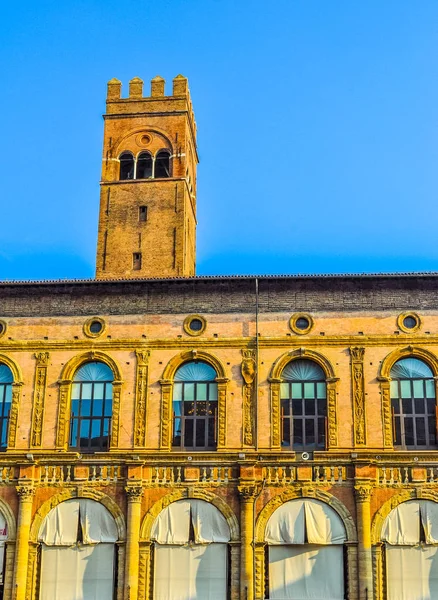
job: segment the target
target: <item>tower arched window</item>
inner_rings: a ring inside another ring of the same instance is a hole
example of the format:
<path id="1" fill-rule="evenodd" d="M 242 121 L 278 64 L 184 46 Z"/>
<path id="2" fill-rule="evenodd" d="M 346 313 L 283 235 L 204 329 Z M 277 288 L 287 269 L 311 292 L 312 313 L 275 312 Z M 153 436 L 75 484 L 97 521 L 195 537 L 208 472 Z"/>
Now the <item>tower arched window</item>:
<path id="1" fill-rule="evenodd" d="M 184 364 L 178 369 L 174 377 L 173 396 L 173 446 L 189 450 L 198 450 L 215 449 L 217 445 L 217 417 L 218 407 L 217 372 L 208 364 L 201 361 L 192 361 Z"/>
<path id="2" fill-rule="evenodd" d="M 0 364 L 0 450 L 5 450 L 7 447 L 9 418 L 12 400 L 12 393 L 13 375 L 8 365 Z"/>
<path id="3" fill-rule="evenodd" d="M 134 158 L 132 154 L 128 152 L 124 152 L 126 153 L 122 153 L 119 159 L 120 163 L 120 180 L 129 180 L 134 178 L 134 174 L 135 166 Z"/>
<path id="4" fill-rule="evenodd" d="M 152 156 L 147 152 L 143 152 L 137 157 L 136 175 L 136 179 L 147 179 L 152 177 L 153 173 L 153 165 Z"/>
<path id="5" fill-rule="evenodd" d="M 292 360 L 282 371 L 281 399 L 282 447 L 296 451 L 324 449 L 326 444 L 326 423 L 327 407 L 326 378 L 323 370 L 318 364 L 310 360 Z"/>
<path id="6" fill-rule="evenodd" d="M 394 436 L 394 445 L 407 449 L 428 448 L 436 447 L 437 443 L 436 395 L 435 382 L 432 370 L 426 363 L 414 356 L 397 361 L 390 370 L 391 401 L 393 414 Z"/>
<path id="7" fill-rule="evenodd" d="M 106 451 L 109 446 L 109 436 L 112 414 L 112 392 L 114 376 L 110 368 L 104 363 L 96 361 L 87 363 L 78 369 L 73 380 L 72 387 L 70 440 L 70 448 L 83 452 Z"/>
<path id="8" fill-rule="evenodd" d="M 160 150 L 157 154 L 155 158 L 155 167 L 154 174 L 155 178 L 167 178 L 171 176 L 170 152 L 164 150 Z"/>

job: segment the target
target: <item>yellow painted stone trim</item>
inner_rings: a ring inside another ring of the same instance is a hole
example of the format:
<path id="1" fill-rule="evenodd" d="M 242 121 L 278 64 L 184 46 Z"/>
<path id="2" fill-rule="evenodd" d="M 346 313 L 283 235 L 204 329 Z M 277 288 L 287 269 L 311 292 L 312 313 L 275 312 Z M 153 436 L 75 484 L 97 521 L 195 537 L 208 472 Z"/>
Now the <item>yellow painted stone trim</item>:
<path id="1" fill-rule="evenodd" d="M 106 364 L 112 371 L 114 375 L 113 386 L 113 411 L 111 425 L 110 450 L 118 447 L 119 425 L 122 381 L 121 371 L 117 362 L 110 356 L 104 352 L 92 350 L 86 353 L 74 356 L 64 366 L 61 373 L 61 377 L 58 381 L 59 387 L 58 417 L 56 441 L 56 448 L 67 450 L 70 418 L 71 396 L 71 385 L 73 381 L 74 374 L 82 365 L 92 361 L 98 361 Z"/>
<path id="2" fill-rule="evenodd" d="M 16 440 L 16 435 L 18 423 L 18 417 L 21 393 L 21 387 L 23 384 L 22 374 L 19 366 L 15 361 L 5 354 L 0 354 L 0 364 L 6 365 L 11 371 L 13 377 L 12 390 L 12 399 L 9 417 L 8 434 L 8 440 L 7 449 L 11 449 L 15 448 Z"/>
<path id="3" fill-rule="evenodd" d="M 232 508 L 220 497 L 208 491 L 194 488 L 189 489 L 184 489 L 177 489 L 164 496 L 159 500 L 153 504 L 144 517 L 140 529 L 140 542 L 149 542 L 151 534 L 152 527 L 155 520 L 164 508 L 181 499 L 192 498 L 204 500 L 212 504 L 219 510 L 226 520 L 230 529 L 231 542 L 236 541 L 240 541 L 240 532 L 238 520 Z"/>
<path id="4" fill-rule="evenodd" d="M 13 512 L 10 506 L 0 497 L 0 512 L 4 517 L 6 521 L 7 527 L 8 536 L 6 541 L 7 543 L 11 542 L 15 542 L 16 538 L 16 520 Z"/>

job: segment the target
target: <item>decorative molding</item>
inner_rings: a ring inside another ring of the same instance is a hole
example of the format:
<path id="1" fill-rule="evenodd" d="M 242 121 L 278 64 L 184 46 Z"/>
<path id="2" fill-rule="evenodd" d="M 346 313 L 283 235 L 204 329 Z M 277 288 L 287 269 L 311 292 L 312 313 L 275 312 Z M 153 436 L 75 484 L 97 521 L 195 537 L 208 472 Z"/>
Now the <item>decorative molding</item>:
<path id="1" fill-rule="evenodd" d="M 183 329 L 185 333 L 191 336 L 199 336 L 203 334 L 205 330 L 207 325 L 207 320 L 202 316 L 197 314 L 193 314 L 188 316 L 184 320 L 183 325 Z M 192 321 L 197 320 L 201 322 L 201 327 L 198 331 L 191 328 Z"/>
<path id="2" fill-rule="evenodd" d="M 122 383 L 119 381 L 113 381 L 112 385 L 113 389 L 113 393 L 112 416 L 111 425 L 110 448 L 112 450 L 118 448 L 119 436 L 120 404 L 121 406 L 121 389 Z"/>
<path id="3" fill-rule="evenodd" d="M 47 377 L 47 370 L 50 356 L 50 352 L 40 352 L 35 354 L 36 361 L 35 376 L 35 383 L 32 414 L 31 439 L 31 447 L 40 447 L 42 444 L 42 437 L 46 389 Z"/>
<path id="4" fill-rule="evenodd" d="M 150 350 L 136 350 L 137 363 L 136 384 L 135 413 L 134 436 L 134 445 L 138 447 L 144 447 L 146 440 L 146 410 L 147 400 L 148 378 L 148 370 L 150 354 Z"/>
<path id="5" fill-rule="evenodd" d="M 327 410 L 328 432 L 327 448 L 330 449 L 334 448 L 338 446 L 338 436 L 337 413 L 337 381 L 327 382 Z"/>
<path id="6" fill-rule="evenodd" d="M 436 355 L 425 349 L 414 345 L 410 345 L 405 347 L 396 349 L 386 356 L 381 365 L 379 376 L 385 380 L 390 380 L 390 371 L 395 363 L 402 358 L 410 357 L 414 357 L 424 361 L 429 365 L 433 372 L 435 377 L 438 377 L 438 359 Z M 429 342 L 423 342 L 429 345 Z"/>
<path id="7" fill-rule="evenodd" d="M 250 349 L 242 350 L 241 373 L 244 381 L 243 390 L 243 443 L 248 446 L 252 446 L 254 443 L 254 411 L 253 407 L 254 397 L 254 383 L 256 375 L 256 370 L 255 351 Z"/>
<path id="8" fill-rule="evenodd" d="M 390 393 L 390 382 L 381 380 L 380 383 L 381 396 L 382 414 L 383 436 L 384 448 L 393 448 L 393 441 L 392 418 L 391 404 Z"/>
<path id="9" fill-rule="evenodd" d="M 246 502 L 254 502 L 257 496 L 260 492 L 260 485 L 254 484 L 250 484 L 244 483 L 246 484 L 241 484 L 237 486 L 237 487 L 241 501 Z"/>
<path id="10" fill-rule="evenodd" d="M 272 368 L 270 377 L 273 379 L 281 379 L 283 370 L 287 364 L 293 360 L 301 359 L 304 357 L 317 363 L 323 370 L 327 379 L 337 379 L 333 367 L 328 359 L 320 353 L 308 348 L 300 348 L 288 352 L 279 357 L 275 362 Z"/>
<path id="11" fill-rule="evenodd" d="M 161 388 L 161 408 L 160 431 L 160 450 L 170 451 L 172 442 L 171 436 L 172 428 L 172 406 L 173 382 L 166 379 L 160 380 Z"/>
<path id="12" fill-rule="evenodd" d="M 271 400 L 271 445 L 272 449 L 281 449 L 280 417 L 280 380 L 271 380 L 270 392 Z"/>
<path id="13" fill-rule="evenodd" d="M 362 446 L 366 444 L 366 428 L 365 405 L 364 367 L 363 360 L 365 348 L 361 347 L 350 347 L 351 363 L 351 375 L 352 387 L 354 428 L 354 446 Z"/>
<path id="14" fill-rule="evenodd" d="M 224 449 L 226 446 L 226 415 L 227 393 L 227 385 L 228 379 L 217 379 L 218 393 L 218 420 L 217 449 Z"/>
<path id="15" fill-rule="evenodd" d="M 18 422 L 18 417 L 20 401 L 22 383 L 17 383 L 13 382 L 12 385 L 12 399 L 10 411 L 9 415 L 8 432 L 8 443 L 7 445 L 8 449 L 15 448 L 16 442 L 16 438 Z"/>

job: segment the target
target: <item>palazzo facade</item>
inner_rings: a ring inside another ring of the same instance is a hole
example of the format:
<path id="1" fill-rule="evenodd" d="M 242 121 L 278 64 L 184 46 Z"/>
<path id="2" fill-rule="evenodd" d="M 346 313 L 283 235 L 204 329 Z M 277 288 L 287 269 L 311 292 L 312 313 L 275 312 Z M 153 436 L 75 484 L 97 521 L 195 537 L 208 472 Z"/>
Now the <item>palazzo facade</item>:
<path id="1" fill-rule="evenodd" d="M 1 588 L 4 600 L 99 600 L 244 600 L 283 599 L 415 600 L 438 597 L 438 473 L 437 448 L 438 314 L 436 275 L 194 277 L 196 210 L 196 131 L 186 78 L 176 77 L 172 96 L 165 96 L 162 78 L 152 80 L 151 96 L 144 99 L 141 79 L 131 81 L 129 98 L 121 99 L 119 81 L 110 81 L 106 119 L 96 280 L 0 283 L 0 533 Z"/>

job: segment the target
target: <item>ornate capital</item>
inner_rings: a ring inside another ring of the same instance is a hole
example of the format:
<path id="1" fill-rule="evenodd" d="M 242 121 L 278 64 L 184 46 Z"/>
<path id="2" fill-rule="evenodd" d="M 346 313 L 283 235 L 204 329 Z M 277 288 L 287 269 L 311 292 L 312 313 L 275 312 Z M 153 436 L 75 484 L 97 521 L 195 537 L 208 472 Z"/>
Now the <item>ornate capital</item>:
<path id="1" fill-rule="evenodd" d="M 127 486 L 125 487 L 125 491 L 127 495 L 129 504 L 130 503 L 137 503 L 141 502 L 143 495 L 143 487 L 139 485 L 130 485 L 132 486 Z"/>
<path id="2" fill-rule="evenodd" d="M 352 360 L 355 360 L 362 361 L 364 356 L 365 351 L 365 347 L 350 347 L 349 349 Z"/>
<path id="3" fill-rule="evenodd" d="M 35 488 L 30 486 L 31 485 L 18 485 L 16 488 L 17 495 L 19 496 L 20 500 L 20 502 L 26 502 L 32 501 L 35 493 Z"/>
<path id="4" fill-rule="evenodd" d="M 50 353 L 48 352 L 37 352 L 39 353 L 35 353 L 35 355 L 37 366 L 47 366 L 50 357 Z"/>
<path id="5" fill-rule="evenodd" d="M 248 350 L 242 350 L 242 354 L 241 373 L 243 378 L 246 385 L 251 385 L 255 378 L 256 372 L 255 351 L 250 349 Z"/>
<path id="6" fill-rule="evenodd" d="M 237 487 L 240 497 L 243 502 L 247 502 L 254 501 L 256 497 L 260 491 L 260 486 L 256 484 L 242 484 Z"/>
<path id="7" fill-rule="evenodd" d="M 150 350 L 137 350 L 135 351 L 137 359 L 137 362 L 139 366 L 147 366 L 149 362 L 150 354 Z"/>
<path id="8" fill-rule="evenodd" d="M 371 493 L 372 489 L 370 485 L 358 484 L 360 485 L 355 485 L 354 490 L 355 488 L 355 495 L 358 502 L 366 502 L 370 501 Z"/>

